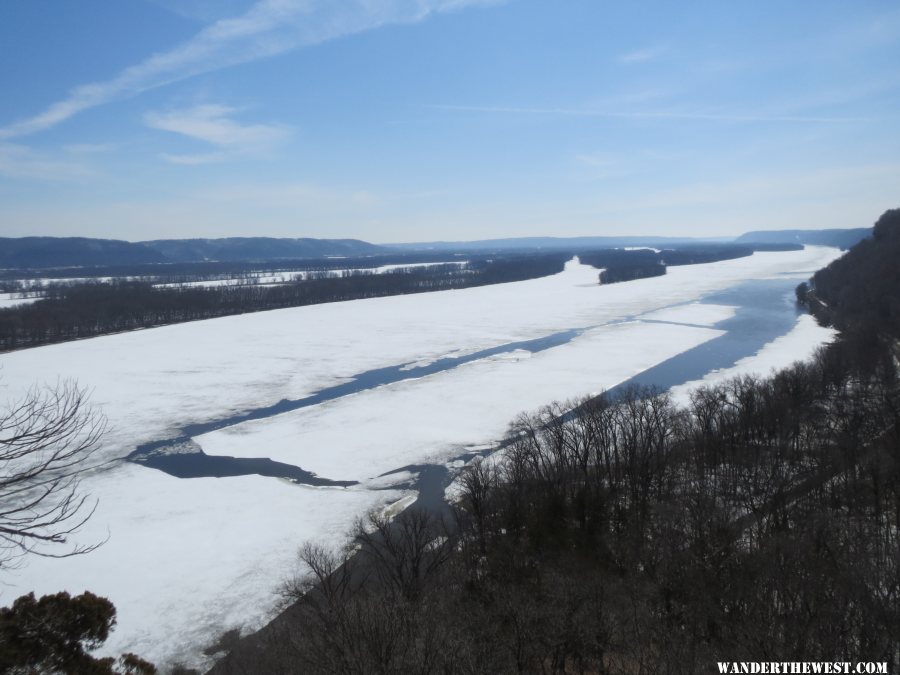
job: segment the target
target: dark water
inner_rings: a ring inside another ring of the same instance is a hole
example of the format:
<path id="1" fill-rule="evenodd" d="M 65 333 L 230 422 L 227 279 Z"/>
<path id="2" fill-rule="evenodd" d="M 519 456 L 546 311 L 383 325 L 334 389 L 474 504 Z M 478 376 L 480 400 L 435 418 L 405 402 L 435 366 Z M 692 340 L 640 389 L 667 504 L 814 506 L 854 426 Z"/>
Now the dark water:
<path id="1" fill-rule="evenodd" d="M 180 478 L 219 477 L 230 477 L 254 474 L 269 477 L 282 478 L 301 484 L 319 487 L 325 486 L 346 487 L 357 484 L 356 481 L 334 481 L 318 477 L 313 473 L 296 466 L 275 461 L 268 458 L 238 458 L 226 456 L 210 456 L 205 454 L 199 444 L 188 437 L 184 437 L 142 445 L 126 459 L 156 469 Z"/>
<path id="2" fill-rule="evenodd" d="M 755 354 L 769 342 L 788 333 L 794 326 L 800 313 L 793 301 L 794 289 L 797 283 L 795 279 L 769 279 L 750 281 L 703 298 L 703 303 L 729 305 L 737 308 L 734 316 L 714 325 L 716 329 L 728 331 L 724 334 L 656 365 L 611 389 L 610 394 L 630 385 L 650 385 L 665 389 L 699 379 L 715 370 L 734 366 L 738 360 Z"/>
<path id="3" fill-rule="evenodd" d="M 534 353 L 564 345 L 597 325 L 557 332 L 535 339 L 509 343 L 463 356 L 443 358 L 421 367 L 404 364 L 366 371 L 341 384 L 326 388 L 301 399 L 289 400 L 211 421 L 189 425 L 182 428 L 179 437 L 143 444 L 128 456 L 129 460 L 160 470 L 180 478 L 236 476 L 254 474 L 283 478 L 313 486 L 350 486 L 356 482 L 320 477 L 299 467 L 274 461 L 263 457 L 250 459 L 206 455 L 192 438 L 205 433 L 315 405 L 385 385 L 447 371 L 467 363 L 521 349 Z M 713 370 L 733 366 L 738 360 L 756 353 L 767 343 L 787 333 L 795 324 L 798 312 L 790 301 L 797 280 L 786 278 L 750 281 L 702 298 L 705 303 L 732 305 L 737 308 L 734 316 L 714 326 L 725 334 L 660 363 L 612 389 L 611 393 L 630 385 L 651 385 L 667 388 L 701 378 Z M 443 464 L 404 467 L 391 473 L 408 470 L 418 474 L 414 486 L 419 492 L 420 505 L 437 509 L 443 501 L 443 490 L 453 477 Z M 628 318 L 640 320 L 640 315 Z"/>
<path id="4" fill-rule="evenodd" d="M 409 507 L 426 510 L 441 517 L 449 511 L 449 506 L 444 496 L 445 490 L 453 480 L 454 475 L 446 465 L 440 464 L 424 464 L 420 465 L 408 465 L 382 475 L 387 476 L 407 471 L 413 474 L 413 478 L 409 482 L 391 485 L 389 489 L 414 490 L 417 494 L 417 499 Z"/>

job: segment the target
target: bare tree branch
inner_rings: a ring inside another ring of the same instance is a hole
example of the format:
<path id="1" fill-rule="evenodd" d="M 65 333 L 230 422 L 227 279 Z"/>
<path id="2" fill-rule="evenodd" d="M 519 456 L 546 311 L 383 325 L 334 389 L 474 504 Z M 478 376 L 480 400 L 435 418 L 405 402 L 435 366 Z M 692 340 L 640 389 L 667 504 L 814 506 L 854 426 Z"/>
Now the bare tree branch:
<path id="1" fill-rule="evenodd" d="M 50 557 L 65 557 L 89 552 L 103 543 L 69 545 L 69 537 L 78 531 L 94 513 L 98 503 L 80 491 L 80 476 L 97 466 L 91 461 L 106 429 L 106 417 L 89 406 L 86 392 L 73 381 L 61 381 L 54 387 L 34 387 L 20 400 L 0 411 L 0 568 L 14 566 L 29 554 Z"/>

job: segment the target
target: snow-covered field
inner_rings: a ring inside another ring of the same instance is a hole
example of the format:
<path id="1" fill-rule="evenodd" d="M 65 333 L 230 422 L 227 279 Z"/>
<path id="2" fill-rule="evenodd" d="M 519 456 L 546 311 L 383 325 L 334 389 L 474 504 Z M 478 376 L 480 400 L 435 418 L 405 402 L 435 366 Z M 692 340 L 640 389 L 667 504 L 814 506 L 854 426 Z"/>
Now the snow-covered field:
<path id="1" fill-rule="evenodd" d="M 327 270 L 299 271 L 290 270 L 273 272 L 257 272 L 230 278 L 184 282 L 160 283 L 154 286 L 161 287 L 173 286 L 188 287 L 206 287 L 256 285 L 278 285 L 320 276 L 333 277 L 340 277 L 346 274 L 383 274 L 402 271 L 412 271 L 416 269 L 429 268 L 449 265 L 459 267 L 466 265 L 468 261 L 458 261 L 398 264 L 391 264 L 368 268 L 344 268 Z"/>
<path id="2" fill-rule="evenodd" d="M 2 580 L 0 605 L 26 592 L 92 591 L 109 597 L 119 609 L 119 622 L 105 649 L 109 653 L 133 651 L 161 663 L 175 659 L 199 666 L 203 650 L 220 632 L 238 626 L 256 628 L 274 609 L 274 588 L 290 573 L 298 545 L 310 538 L 339 542 L 356 514 L 404 496 L 400 491 L 384 491 L 380 474 L 410 464 L 451 459 L 461 445 L 498 439 L 513 416 L 548 402 L 601 390 L 722 333 L 713 324 L 732 316 L 733 307 L 702 303 L 703 296 L 751 279 L 805 277 L 840 255 L 835 249 L 810 247 L 802 251 L 767 253 L 711 264 L 670 268 L 667 276 L 599 287 L 596 269 L 571 262 L 561 274 L 536 280 L 458 290 L 327 304 L 200 321 L 25 350 L 0 356 L 0 398 L 14 400 L 34 383 L 72 377 L 91 390 L 93 403 L 104 410 L 112 427 L 101 450 L 104 459 L 122 458 L 143 442 L 178 436 L 179 427 L 302 397 L 371 369 L 456 356 L 574 328 L 586 330 L 567 344 L 535 353 L 520 350 L 478 360 L 445 372 L 388 385 L 285 414 L 208 433 L 195 439 L 208 454 L 273 458 L 336 480 L 360 480 L 356 488 L 310 488 L 258 476 L 180 480 L 142 466 L 117 461 L 83 481 L 84 488 L 101 501 L 96 513 L 79 537 L 86 544 L 110 537 L 102 547 L 86 556 L 60 560 L 34 559 Z M 829 339 L 802 318 L 793 332 L 763 348 L 754 366 L 789 362 L 810 352 L 813 342 Z"/>
<path id="3" fill-rule="evenodd" d="M 0 293 L 0 309 L 15 307 L 17 306 L 30 304 L 40 299 L 37 297 L 22 297 L 22 293 Z"/>
<path id="4" fill-rule="evenodd" d="M 339 277 L 347 273 L 354 274 L 382 274 L 451 265 L 450 266 L 462 267 L 468 264 L 468 260 L 455 260 L 434 262 L 389 264 L 368 268 L 352 267 L 325 270 L 296 270 L 292 269 L 243 273 L 232 276 L 225 276 L 221 278 L 181 282 L 161 282 L 153 285 L 157 287 L 209 287 L 253 285 L 276 285 L 307 279 L 313 276 L 326 276 Z M 112 277 L 97 277 L 41 278 L 15 280 L 28 290 L 39 290 L 55 285 L 94 283 L 109 283 L 113 281 L 152 281 L 161 277 L 145 276 L 134 276 Z M 8 303 L 4 304 L 5 296 L 17 296 L 18 294 L 0 294 L 0 308 L 15 305 Z"/>

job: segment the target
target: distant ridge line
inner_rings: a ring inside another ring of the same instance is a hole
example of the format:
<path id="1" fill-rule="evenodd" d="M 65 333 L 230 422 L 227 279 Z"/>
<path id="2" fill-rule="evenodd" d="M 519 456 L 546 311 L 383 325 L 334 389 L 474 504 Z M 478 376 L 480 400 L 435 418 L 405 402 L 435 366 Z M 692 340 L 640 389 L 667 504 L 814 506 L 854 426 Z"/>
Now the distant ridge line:
<path id="1" fill-rule="evenodd" d="M 734 238 L 714 238 L 638 236 L 519 237 L 464 241 L 443 241 L 387 244 L 379 245 L 357 239 L 246 237 L 167 239 L 130 242 L 121 240 L 80 237 L 38 237 L 0 238 L 0 268 L 13 269 L 172 263 L 216 262 L 260 262 L 338 257 L 363 257 L 401 253 L 428 252 L 557 251 L 571 249 L 638 247 L 661 248 L 690 245 L 753 244 L 797 244 L 826 245 L 846 249 L 870 235 L 871 228 L 847 229 L 751 231 Z"/>

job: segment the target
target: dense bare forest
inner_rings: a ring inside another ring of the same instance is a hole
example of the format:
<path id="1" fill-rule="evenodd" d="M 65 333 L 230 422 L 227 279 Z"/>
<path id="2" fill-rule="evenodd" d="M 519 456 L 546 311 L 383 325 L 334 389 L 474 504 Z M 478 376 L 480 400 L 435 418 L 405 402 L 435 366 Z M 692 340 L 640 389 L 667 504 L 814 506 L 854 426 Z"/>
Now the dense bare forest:
<path id="1" fill-rule="evenodd" d="M 45 291 L 45 298 L 32 304 L 0 310 L 0 350 L 9 350 L 143 328 L 244 313 L 340 301 L 471 287 L 536 278 L 562 271 L 568 253 L 502 257 L 470 261 L 463 267 L 451 264 L 398 270 L 393 273 L 377 274 L 358 269 L 339 276 L 330 275 L 324 270 L 310 272 L 306 279 L 276 285 L 250 284 L 206 287 L 198 286 L 160 287 L 151 282 L 123 280 L 104 283 L 81 283 L 54 286 Z"/>
<path id="2" fill-rule="evenodd" d="M 807 363 L 797 364 L 768 379 L 742 378 L 694 391 L 688 405 L 676 405 L 666 393 L 644 390 L 551 406 L 512 423 L 503 452 L 468 467 L 460 478 L 459 500 L 444 517 L 409 509 L 391 523 L 375 515 L 358 524 L 354 546 L 341 555 L 310 544 L 302 550 L 298 580 L 284 586 L 290 609 L 260 634 L 240 642 L 213 673 L 686 673 L 717 672 L 716 661 L 887 661 L 890 673 L 900 668 L 900 394 L 898 380 L 900 211 L 892 211 L 877 223 L 873 243 L 864 243 L 816 277 L 799 295 L 816 303 L 817 314 L 842 329 L 841 338 Z"/>

